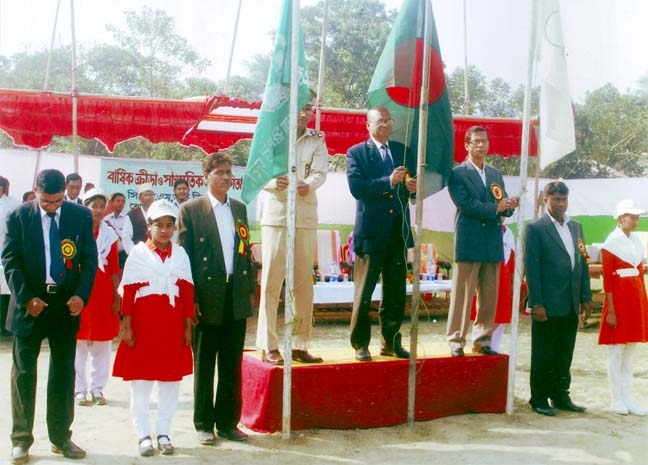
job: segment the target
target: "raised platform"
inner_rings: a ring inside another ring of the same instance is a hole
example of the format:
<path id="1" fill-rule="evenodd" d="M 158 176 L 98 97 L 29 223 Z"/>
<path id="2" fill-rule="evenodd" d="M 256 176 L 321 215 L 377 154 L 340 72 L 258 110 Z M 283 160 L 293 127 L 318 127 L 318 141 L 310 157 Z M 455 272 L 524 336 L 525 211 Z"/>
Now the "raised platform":
<path id="1" fill-rule="evenodd" d="M 379 352 L 378 347 L 370 347 L 375 360 L 371 362 L 355 362 L 352 348 L 316 350 L 312 352 L 325 358 L 325 363 L 316 365 L 293 363 L 292 378 L 293 383 L 291 429 L 298 430 L 322 428 L 337 429 L 372 428 L 405 423 L 407 418 L 407 395 L 408 361 L 376 356 Z M 415 420 L 422 421 L 465 413 L 504 413 L 506 402 L 508 355 L 490 356 L 470 355 L 460 358 L 449 358 L 446 344 L 431 344 L 420 347 L 418 351 Z M 270 432 L 281 430 L 283 368 L 270 365 L 261 361 L 259 352 L 246 352 L 243 361 L 243 405 L 241 422 L 253 431 Z"/>

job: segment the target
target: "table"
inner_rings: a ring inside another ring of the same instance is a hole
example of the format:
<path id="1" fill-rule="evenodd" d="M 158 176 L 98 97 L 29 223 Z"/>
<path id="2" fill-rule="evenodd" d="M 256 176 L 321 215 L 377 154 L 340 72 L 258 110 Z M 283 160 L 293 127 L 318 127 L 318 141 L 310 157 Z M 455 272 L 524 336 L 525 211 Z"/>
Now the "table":
<path id="1" fill-rule="evenodd" d="M 334 283 L 319 282 L 314 285 L 314 304 L 352 304 L 354 293 L 354 282 L 332 282 Z M 452 280 L 439 280 L 437 281 L 420 281 L 420 293 L 451 292 Z M 378 283 L 372 295 L 372 301 L 380 301 L 382 293 L 382 285 Z M 406 293 L 411 296 L 413 288 L 412 284 L 406 285 Z"/>

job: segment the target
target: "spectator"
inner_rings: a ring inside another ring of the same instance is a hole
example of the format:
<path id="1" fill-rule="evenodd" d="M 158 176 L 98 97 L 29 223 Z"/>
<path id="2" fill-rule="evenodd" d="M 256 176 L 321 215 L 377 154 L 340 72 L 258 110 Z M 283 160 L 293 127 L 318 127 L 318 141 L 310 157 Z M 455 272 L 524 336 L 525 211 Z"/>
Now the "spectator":
<path id="1" fill-rule="evenodd" d="M 79 196 L 81 192 L 82 184 L 82 180 L 81 176 L 77 173 L 72 173 L 67 175 L 66 180 L 65 178 L 66 186 L 65 184 L 66 191 L 64 200 L 76 203 L 80 205 L 83 204 Z"/>
<path id="2" fill-rule="evenodd" d="M 127 217 L 124 221 L 123 232 L 122 236 L 124 249 L 128 255 L 133 246 L 140 242 L 146 241 L 149 237 L 149 230 L 147 226 L 147 211 L 154 200 L 155 196 L 151 183 L 143 183 L 138 186 L 138 196 L 140 201 L 140 205 L 133 208 L 127 213 Z"/>
<path id="3" fill-rule="evenodd" d="M 7 220 L 10 213 L 20 206 L 20 202 L 16 199 L 9 196 L 10 181 L 7 178 L 0 176 L 0 254 L 1 256 L 7 230 Z M 0 337 L 10 337 L 11 333 L 6 328 L 8 310 L 10 295 L 10 290 L 6 280 L 3 267 L 0 264 Z"/>

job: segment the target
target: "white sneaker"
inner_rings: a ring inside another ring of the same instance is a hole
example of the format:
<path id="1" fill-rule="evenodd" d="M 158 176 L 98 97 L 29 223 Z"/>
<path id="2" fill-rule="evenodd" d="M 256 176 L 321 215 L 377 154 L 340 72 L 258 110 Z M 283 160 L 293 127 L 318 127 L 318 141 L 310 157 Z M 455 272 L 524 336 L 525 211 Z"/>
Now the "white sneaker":
<path id="1" fill-rule="evenodd" d="M 612 402 L 611 407 L 612 412 L 622 415 L 628 415 L 629 411 L 628 407 L 626 405 L 623 401 L 620 400 L 616 400 Z"/>
<path id="2" fill-rule="evenodd" d="M 83 406 L 88 406 L 89 404 L 86 398 L 86 394 L 81 392 L 77 392 L 76 394 L 75 392 L 75 401 L 76 405 Z"/>
<path id="3" fill-rule="evenodd" d="M 633 401 L 627 401 L 626 404 L 629 413 L 633 415 L 640 416 L 645 416 L 648 412 L 645 408 L 638 404 Z"/>
<path id="4" fill-rule="evenodd" d="M 198 431 L 197 434 L 199 443 L 203 445 L 214 445 L 216 442 L 216 438 L 213 432 L 203 431 Z"/>

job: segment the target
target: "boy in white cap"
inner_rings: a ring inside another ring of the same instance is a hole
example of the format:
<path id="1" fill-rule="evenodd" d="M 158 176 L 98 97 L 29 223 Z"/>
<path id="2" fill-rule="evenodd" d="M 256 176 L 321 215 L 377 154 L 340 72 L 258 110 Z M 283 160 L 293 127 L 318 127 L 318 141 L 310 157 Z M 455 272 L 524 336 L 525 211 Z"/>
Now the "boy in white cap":
<path id="1" fill-rule="evenodd" d="M 129 253 L 133 246 L 140 242 L 145 241 L 149 236 L 147 224 L 147 211 L 155 199 L 155 195 L 152 184 L 148 183 L 143 183 L 138 186 L 138 197 L 140 202 L 140 206 L 133 208 L 127 213 L 123 228 L 122 240 L 126 253 Z"/>
<path id="2" fill-rule="evenodd" d="M 148 210 L 148 226 L 151 238 L 134 246 L 127 259 L 119 289 L 122 299 L 123 333 L 114 364 L 113 375 L 131 382 L 131 417 L 139 439 L 139 453 L 143 456 L 152 456 L 154 452 L 149 420 L 150 395 L 155 380 L 158 385 L 158 411 L 156 425 L 157 447 L 163 456 L 175 453 L 169 437 L 171 421 L 177 407 L 180 381 L 184 376 L 192 373 L 192 355 L 191 351 L 192 323 L 194 316 L 194 290 L 189 259 L 184 249 L 172 242 L 178 210 L 171 202 L 162 199 L 153 202 Z"/>

